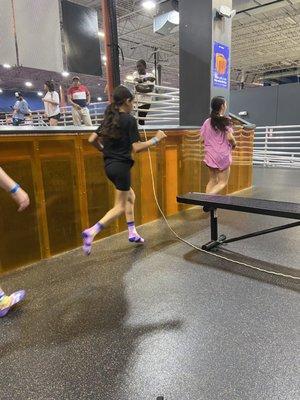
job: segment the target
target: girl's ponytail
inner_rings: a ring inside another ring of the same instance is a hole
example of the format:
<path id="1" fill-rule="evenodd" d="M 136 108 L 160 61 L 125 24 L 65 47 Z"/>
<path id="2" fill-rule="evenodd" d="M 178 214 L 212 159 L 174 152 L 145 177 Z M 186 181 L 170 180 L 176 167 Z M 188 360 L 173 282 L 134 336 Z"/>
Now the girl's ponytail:
<path id="1" fill-rule="evenodd" d="M 106 108 L 103 121 L 101 125 L 97 130 L 98 134 L 104 137 L 115 139 L 119 138 L 121 134 L 120 129 L 120 114 L 119 109 L 123 104 L 127 100 L 133 100 L 133 96 L 131 92 L 127 88 L 123 86 L 118 86 L 115 90 L 113 96 L 113 102 Z"/>
<path id="2" fill-rule="evenodd" d="M 213 128 L 214 129 L 222 132 L 226 132 L 227 128 L 228 127 L 232 125 L 231 119 L 225 116 L 221 116 L 220 113 L 221 108 L 225 103 L 225 98 L 218 96 L 219 97 L 214 97 L 211 102 L 211 108 L 212 110 L 210 115 L 211 119 L 211 124 Z"/>

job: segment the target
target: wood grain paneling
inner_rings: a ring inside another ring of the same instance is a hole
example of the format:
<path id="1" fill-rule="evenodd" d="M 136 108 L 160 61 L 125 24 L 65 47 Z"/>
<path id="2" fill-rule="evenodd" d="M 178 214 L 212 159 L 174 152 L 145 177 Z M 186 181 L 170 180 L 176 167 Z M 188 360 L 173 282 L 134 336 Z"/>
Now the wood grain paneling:
<path id="1" fill-rule="evenodd" d="M 77 135 L 74 131 L 74 135 L 60 135 L 32 136 L 28 135 L 0 136 L 0 163 L 15 180 L 19 182 L 30 195 L 31 204 L 28 210 L 21 214 L 16 213 L 16 207 L 7 194 L 2 191 L 0 195 L 0 272 L 7 271 L 75 247 L 81 244 L 81 230 L 98 221 L 114 204 L 114 190 L 112 185 L 107 179 L 104 172 L 102 155 L 87 143 L 87 135 Z M 208 171 L 203 162 L 203 148 L 199 141 L 198 130 L 169 130 L 167 141 L 150 150 L 158 202 L 168 216 L 188 207 L 176 204 L 176 194 L 191 191 L 204 191 L 208 180 Z M 132 170 L 132 185 L 136 194 L 135 222 L 139 225 L 159 218 L 159 213 L 154 199 L 148 152 L 135 156 L 135 164 Z M 238 145 L 233 155 L 232 171 L 229 184 L 223 193 L 230 193 L 252 186 L 252 161 L 253 131 L 246 131 L 242 128 L 235 127 Z M 127 227 L 123 217 L 105 231 L 103 237 L 123 230 Z M 148 132 L 150 138 L 155 132 Z"/>

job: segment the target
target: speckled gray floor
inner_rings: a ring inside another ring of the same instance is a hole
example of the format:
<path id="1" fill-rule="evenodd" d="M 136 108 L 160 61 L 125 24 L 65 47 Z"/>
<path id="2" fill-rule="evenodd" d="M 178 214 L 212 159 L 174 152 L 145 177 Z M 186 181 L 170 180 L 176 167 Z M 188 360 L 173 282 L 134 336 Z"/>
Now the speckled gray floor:
<path id="1" fill-rule="evenodd" d="M 299 398 L 299 294 L 293 281 L 260 273 L 198 253 L 184 244 L 176 242 L 162 223 L 153 223 L 140 228 L 149 241 L 145 247 L 130 247 L 123 234 L 98 242 L 90 258 L 85 258 L 76 250 L 3 278 L 2 283 L 8 291 L 22 287 L 28 290 L 28 299 L 23 305 L 0 322 L 0 365 L 1 369 L 0 400 L 138 400 L 156 400 L 157 396 L 164 395 L 166 400 L 294 400 Z M 299 228 L 232 244 L 218 253 L 268 268 L 296 274 L 300 265 L 299 248 Z M 233 234 L 246 232 L 278 224 L 281 220 L 274 218 L 222 212 L 220 216 L 222 231 Z M 300 188 L 289 189 L 285 178 L 281 190 L 278 184 L 275 189 L 269 183 L 285 171 L 258 171 L 256 181 L 259 185 L 251 192 L 257 197 L 294 201 L 299 201 Z M 202 244 L 208 236 L 208 220 L 196 218 L 200 214 L 195 211 L 172 221 L 177 230 L 194 243 Z"/>

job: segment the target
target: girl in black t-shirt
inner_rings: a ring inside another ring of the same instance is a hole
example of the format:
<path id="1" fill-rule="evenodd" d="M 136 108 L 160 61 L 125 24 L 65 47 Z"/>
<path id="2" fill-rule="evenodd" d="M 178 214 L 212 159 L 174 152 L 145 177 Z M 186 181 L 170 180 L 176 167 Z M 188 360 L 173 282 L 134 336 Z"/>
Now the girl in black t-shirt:
<path id="1" fill-rule="evenodd" d="M 86 255 L 90 254 L 92 244 L 94 237 L 112 222 L 123 214 L 125 214 L 129 233 L 129 241 L 135 243 L 142 243 L 145 241 L 136 231 L 134 220 L 134 212 L 135 194 L 131 186 L 131 176 L 130 171 L 134 163 L 131 155 L 132 151 L 136 153 L 143 151 L 156 144 L 166 137 L 165 133 L 159 130 L 154 138 L 145 142 L 141 142 L 135 118 L 131 114 L 133 107 L 133 95 L 125 86 L 118 86 L 113 93 L 113 102 L 107 107 L 102 124 L 98 129 L 97 134 L 95 133 L 90 136 L 89 141 L 97 148 L 103 152 L 104 157 L 105 171 L 108 178 L 114 185 L 116 190 L 115 203 L 114 207 L 106 213 L 104 217 L 93 226 L 82 233 L 83 241 L 83 250 Z"/>

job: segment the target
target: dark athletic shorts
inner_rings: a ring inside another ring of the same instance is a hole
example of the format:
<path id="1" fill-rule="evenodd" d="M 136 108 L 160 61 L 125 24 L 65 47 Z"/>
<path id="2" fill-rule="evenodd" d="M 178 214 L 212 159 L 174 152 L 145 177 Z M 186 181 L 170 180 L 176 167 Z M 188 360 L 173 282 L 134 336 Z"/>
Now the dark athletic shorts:
<path id="1" fill-rule="evenodd" d="M 60 119 L 61 115 L 59 112 L 59 114 L 49 117 L 48 119 L 50 122 L 50 119 L 56 119 L 58 122 Z"/>
<path id="2" fill-rule="evenodd" d="M 132 163 L 119 161 L 111 161 L 111 162 L 105 165 L 105 171 L 108 178 L 114 185 L 117 190 L 124 191 L 129 191 L 131 186 L 131 175 L 130 171 L 132 167 Z"/>

